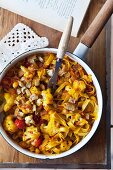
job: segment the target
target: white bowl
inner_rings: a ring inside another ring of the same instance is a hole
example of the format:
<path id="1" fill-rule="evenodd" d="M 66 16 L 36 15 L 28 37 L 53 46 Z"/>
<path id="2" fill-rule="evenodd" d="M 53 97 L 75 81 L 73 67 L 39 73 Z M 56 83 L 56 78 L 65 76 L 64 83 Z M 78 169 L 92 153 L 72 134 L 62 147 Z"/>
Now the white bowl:
<path id="1" fill-rule="evenodd" d="M 68 52 L 66 54 L 73 60 L 78 62 L 85 70 L 88 73 L 86 74 L 91 74 L 92 76 L 93 83 L 96 89 L 97 99 L 99 107 L 98 113 L 98 117 L 95 121 L 93 125 L 91 130 L 85 138 L 83 139 L 76 145 L 67 151 L 64 152 L 59 154 L 49 155 L 37 154 L 24 149 L 17 144 L 9 137 L 5 131 L 2 126 L 2 122 L 3 116 L 1 112 L 2 117 L 1 115 L 0 119 L 0 131 L 2 135 L 9 144 L 22 153 L 31 157 L 43 159 L 54 159 L 64 157 L 69 155 L 75 152 L 84 146 L 91 138 L 95 132 L 99 124 L 102 113 L 102 108 L 103 104 L 102 95 L 101 89 L 97 79 L 93 72 L 85 62 L 84 62 L 80 59 L 74 55 Z M 38 49 L 27 52 L 19 56 L 15 59 L 10 62 L 3 71 L 0 76 L 0 81 L 1 81 L 6 72 L 16 63 L 20 60 L 34 53 L 43 53 L 48 52 L 57 53 L 57 49 L 51 48 L 45 48 L 43 49 Z"/>

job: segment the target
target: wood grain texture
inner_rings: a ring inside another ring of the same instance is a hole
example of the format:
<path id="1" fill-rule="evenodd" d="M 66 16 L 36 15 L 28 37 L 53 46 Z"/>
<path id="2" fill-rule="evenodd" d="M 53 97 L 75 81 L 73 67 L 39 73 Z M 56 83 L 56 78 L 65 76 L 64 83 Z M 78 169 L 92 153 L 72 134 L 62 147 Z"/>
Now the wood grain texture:
<path id="1" fill-rule="evenodd" d="M 63 59 L 64 56 L 67 50 L 68 44 L 69 44 L 69 40 L 71 36 L 72 28 L 73 24 L 73 20 L 74 20 L 72 16 L 71 15 L 68 19 L 65 27 L 62 35 L 58 46 L 57 58 L 62 59 Z"/>
<path id="2" fill-rule="evenodd" d="M 104 4 L 102 8 L 97 15 L 94 20 L 91 24 L 88 29 L 85 33 L 81 39 L 81 42 L 90 48 L 91 48 L 96 39 L 105 25 L 109 19 L 113 12 L 113 0 L 107 0 L 105 4 Z"/>
<path id="3" fill-rule="evenodd" d="M 100 83 L 102 89 L 104 101 L 104 105 L 102 117 L 100 124 L 95 134 L 87 144 L 81 149 L 75 153 L 67 157 L 54 160 L 44 160 L 31 158 L 20 153 L 13 148 L 0 136 L 0 163 L 5 163 L 9 162 L 14 163 L 37 163 L 37 168 L 40 163 L 40 165 L 44 165 L 48 167 L 55 164 L 57 169 L 60 165 L 64 164 L 66 168 L 69 168 L 70 164 L 77 164 L 75 165 L 86 164 L 84 165 L 91 164 L 89 165 L 96 164 L 95 168 L 96 167 L 100 164 L 105 164 L 106 165 L 106 132 L 105 128 L 106 126 L 106 93 L 106 75 L 105 77 L 106 71 L 106 64 L 105 33 L 105 29 L 104 29 L 96 41 L 94 45 L 90 51 L 87 58 L 87 63 L 92 69 L 95 73 Z M 39 36 L 46 36 L 49 40 L 50 44 L 48 46 L 57 48 L 61 36 L 61 32 L 59 32 L 50 28 L 30 20 L 15 14 L 3 9 L 0 9 L 0 39 L 6 35 L 16 24 L 20 22 L 25 24 L 32 28 Z M 78 38 L 71 37 L 68 48 L 68 51 L 72 52 L 80 40 L 80 39 L 102 6 L 105 2 L 105 0 L 97 0 L 95 3 L 95 0 L 92 0 L 91 4 L 88 11 L 81 28 L 79 32 L 79 34 Z"/>

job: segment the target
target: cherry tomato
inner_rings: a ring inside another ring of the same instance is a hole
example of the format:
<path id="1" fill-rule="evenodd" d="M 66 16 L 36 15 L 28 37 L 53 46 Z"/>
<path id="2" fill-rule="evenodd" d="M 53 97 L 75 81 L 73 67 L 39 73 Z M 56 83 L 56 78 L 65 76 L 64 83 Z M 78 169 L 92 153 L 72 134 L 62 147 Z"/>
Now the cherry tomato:
<path id="1" fill-rule="evenodd" d="M 39 147 L 42 143 L 42 139 L 40 137 L 36 140 L 35 145 L 35 147 Z"/>
<path id="2" fill-rule="evenodd" d="M 25 121 L 22 119 L 16 119 L 15 121 L 15 125 L 16 125 L 18 129 L 24 129 L 25 127 Z"/>

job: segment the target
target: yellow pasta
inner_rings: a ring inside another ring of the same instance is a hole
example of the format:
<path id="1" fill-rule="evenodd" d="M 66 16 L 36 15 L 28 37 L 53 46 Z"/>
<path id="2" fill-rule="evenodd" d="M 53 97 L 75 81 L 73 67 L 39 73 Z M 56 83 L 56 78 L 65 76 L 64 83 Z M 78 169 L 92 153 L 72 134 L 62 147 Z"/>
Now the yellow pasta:
<path id="1" fill-rule="evenodd" d="M 55 58 L 55 54 L 49 53 L 44 54 L 39 54 L 31 56 L 27 59 L 21 61 L 12 69 L 6 74 L 2 81 L 1 86 L 4 91 L 4 97 L 6 102 L 4 108 L 5 117 L 3 122 L 3 126 L 6 131 L 10 137 L 14 140 L 23 148 L 35 153 L 40 154 L 58 154 L 64 152 L 68 150 L 80 142 L 90 131 L 92 127 L 94 122 L 97 118 L 98 114 L 98 105 L 96 96 L 96 92 L 95 88 L 93 84 L 91 75 L 88 75 L 85 71 L 78 63 L 73 61 L 66 56 L 64 58 L 59 72 L 57 84 L 57 88 L 54 94 L 51 93 L 51 89 L 47 89 L 48 82 L 52 75 L 54 70 L 56 61 Z M 9 83 L 10 79 L 12 81 Z"/>

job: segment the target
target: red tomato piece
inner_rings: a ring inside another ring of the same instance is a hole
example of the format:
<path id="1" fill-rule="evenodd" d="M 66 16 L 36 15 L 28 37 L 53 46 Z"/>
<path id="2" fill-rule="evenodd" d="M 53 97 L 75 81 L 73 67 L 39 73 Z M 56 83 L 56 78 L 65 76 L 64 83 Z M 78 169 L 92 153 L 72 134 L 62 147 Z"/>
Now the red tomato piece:
<path id="1" fill-rule="evenodd" d="M 25 121 L 22 119 L 16 119 L 15 121 L 15 125 L 16 125 L 18 129 L 24 129 L 25 127 Z"/>
<path id="2" fill-rule="evenodd" d="M 42 143 L 42 139 L 40 137 L 36 140 L 35 145 L 35 147 L 39 147 Z"/>

